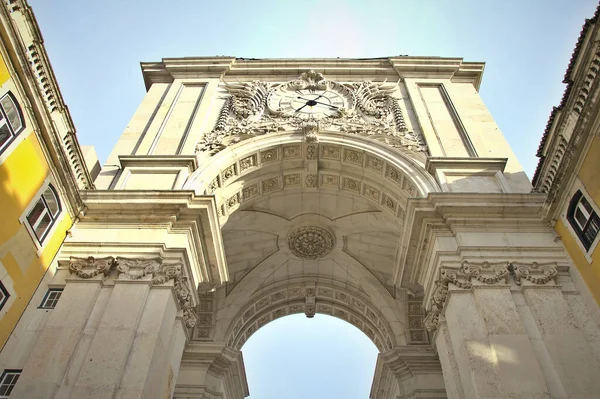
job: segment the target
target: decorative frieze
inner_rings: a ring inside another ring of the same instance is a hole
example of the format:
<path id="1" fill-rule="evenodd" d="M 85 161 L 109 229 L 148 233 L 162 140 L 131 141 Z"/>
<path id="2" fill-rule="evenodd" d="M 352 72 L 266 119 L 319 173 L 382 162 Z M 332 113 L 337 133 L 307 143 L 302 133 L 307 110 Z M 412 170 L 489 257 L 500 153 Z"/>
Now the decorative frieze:
<path id="1" fill-rule="evenodd" d="M 459 268 L 441 267 L 439 273 L 431 299 L 430 307 L 425 320 L 425 325 L 428 331 L 435 331 L 439 323 L 439 318 L 443 311 L 448 294 L 450 283 L 461 289 L 470 289 L 473 285 L 473 280 L 482 284 L 491 285 L 501 283 L 508 284 L 508 275 L 512 276 L 516 285 L 522 285 L 521 279 L 525 279 L 535 285 L 545 285 L 555 278 L 557 274 L 556 263 L 549 263 L 539 264 L 535 262 L 530 263 L 512 262 L 499 262 L 493 263 L 489 262 L 473 263 L 464 260 Z"/>
<path id="2" fill-rule="evenodd" d="M 546 263 L 540 264 L 536 262 L 529 264 L 517 262 L 513 262 L 508 266 L 508 270 L 514 278 L 517 285 L 521 285 L 521 280 L 524 279 L 534 284 L 541 285 L 548 283 L 555 278 L 558 273 L 556 267 L 556 263 Z"/>
<path id="3" fill-rule="evenodd" d="M 306 175 L 305 183 L 307 188 L 316 188 L 317 186 L 317 174 L 311 173 L 310 173 Z"/>
<path id="4" fill-rule="evenodd" d="M 224 170 L 222 171 L 221 176 L 221 181 L 224 183 L 228 181 L 230 179 L 237 175 L 236 169 L 236 165 L 232 164 Z"/>
<path id="5" fill-rule="evenodd" d="M 139 258 L 129 258 L 117 257 L 117 269 L 120 274 L 120 277 L 132 280 L 140 279 L 147 275 L 153 275 L 158 269 L 162 263 L 162 258 L 156 258 L 147 259 Z"/>
<path id="6" fill-rule="evenodd" d="M 317 146 L 315 145 L 308 145 L 306 148 L 306 159 L 309 160 L 316 160 L 318 156 L 317 150 Z"/>
<path id="7" fill-rule="evenodd" d="M 381 159 L 371 156 L 367 156 L 367 167 L 378 173 L 383 173 L 384 163 Z"/>
<path id="8" fill-rule="evenodd" d="M 339 177 L 338 175 L 324 174 L 322 176 L 321 182 L 322 186 L 325 186 L 338 188 L 339 186 Z"/>
<path id="9" fill-rule="evenodd" d="M 297 173 L 295 174 L 284 175 L 284 187 L 289 187 L 300 186 L 301 184 L 301 173 Z"/>
<path id="10" fill-rule="evenodd" d="M 397 209 L 397 201 L 386 194 L 383 194 L 383 205 L 389 209 L 395 214 Z"/>
<path id="11" fill-rule="evenodd" d="M 278 152 L 277 148 L 274 148 L 263 151 L 260 152 L 261 158 L 261 162 L 266 163 L 277 161 L 279 160 Z"/>
<path id="12" fill-rule="evenodd" d="M 242 200 L 245 201 L 260 195 L 260 191 L 259 184 L 258 182 L 244 186 L 243 190 L 242 191 Z"/>
<path id="13" fill-rule="evenodd" d="M 244 158 L 240 160 L 240 171 L 243 172 L 253 167 L 257 166 L 257 162 L 256 160 L 257 158 L 256 153 L 252 155 Z"/>
<path id="14" fill-rule="evenodd" d="M 183 312 L 183 318 L 185 323 L 188 328 L 194 327 L 197 319 L 195 311 L 192 305 L 192 295 L 188 283 L 188 279 L 183 273 L 181 263 L 163 263 L 161 258 L 133 258 L 117 257 L 116 259 L 112 257 L 97 258 L 91 257 L 85 258 L 70 257 L 69 268 L 70 272 L 83 279 L 88 279 L 103 274 L 106 278 L 115 267 L 120 280 L 135 280 L 146 279 L 153 285 L 161 285 L 173 280 L 173 287 L 180 307 Z"/>
<path id="15" fill-rule="evenodd" d="M 301 156 L 301 146 L 299 145 L 291 145 L 289 146 L 284 146 L 283 149 L 283 159 L 289 159 L 300 158 Z"/>
<path id="16" fill-rule="evenodd" d="M 86 258 L 71 257 L 69 263 L 69 268 L 70 272 L 83 279 L 88 279 L 96 276 L 100 274 L 107 276 L 116 264 L 114 257 L 95 258 L 90 256 Z"/>
<path id="17" fill-rule="evenodd" d="M 326 145 L 322 145 L 322 159 L 326 159 L 339 160 L 341 159 L 341 152 L 340 147 L 336 146 Z"/>
<path id="18" fill-rule="evenodd" d="M 388 177 L 388 178 L 396 183 L 401 186 L 402 184 L 402 173 L 400 172 L 395 168 L 391 166 L 388 166 L 386 170 L 386 177 Z"/>
<path id="19" fill-rule="evenodd" d="M 355 192 L 356 193 L 360 193 L 361 185 L 360 181 L 351 178 L 345 177 L 344 176 L 342 185 L 342 189 Z"/>
<path id="20" fill-rule="evenodd" d="M 380 198 L 380 190 L 377 189 L 367 184 L 365 184 L 364 195 L 370 199 L 379 202 Z"/>
<path id="21" fill-rule="evenodd" d="M 253 300 L 247 307 L 240 312 L 240 316 L 232 323 L 232 327 L 228 334 L 227 342 L 231 347 L 240 348 L 252 334 L 269 321 L 291 314 L 304 313 L 307 317 L 311 317 L 318 313 L 326 314 L 341 318 L 355 325 L 365 333 L 376 345 L 381 350 L 390 349 L 393 345 L 390 329 L 382 315 L 361 297 L 344 290 L 310 281 L 301 284 L 297 284 L 271 292 L 267 292 Z"/>
<path id="22" fill-rule="evenodd" d="M 262 189 L 263 193 L 266 193 L 277 190 L 281 188 L 281 181 L 279 177 L 276 177 L 268 179 L 262 181 Z"/>
<path id="23" fill-rule="evenodd" d="M 214 292 L 199 293 L 199 302 L 197 308 L 197 313 L 198 321 L 194 329 L 195 337 L 201 340 L 208 340 L 212 338 L 211 335 L 214 325 L 215 302 L 214 297 L 215 293 Z"/>
<path id="24" fill-rule="evenodd" d="M 348 149 L 344 151 L 344 160 L 345 162 L 360 166 L 362 167 L 363 163 L 363 153 L 358 151 Z"/>

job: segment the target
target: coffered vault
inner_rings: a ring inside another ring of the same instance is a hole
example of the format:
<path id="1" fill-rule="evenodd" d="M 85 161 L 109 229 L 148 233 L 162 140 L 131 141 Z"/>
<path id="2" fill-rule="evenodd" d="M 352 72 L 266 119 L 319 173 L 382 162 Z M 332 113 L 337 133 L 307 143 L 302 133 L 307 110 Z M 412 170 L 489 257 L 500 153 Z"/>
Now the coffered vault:
<path id="1" fill-rule="evenodd" d="M 22 322 L 41 325 L 33 338 L 12 344 L 14 352 L 28 353 L 14 396 L 24 398 L 67 397 L 153 397 L 238 399 L 248 395 L 241 350 L 248 337 L 270 321 L 294 313 L 333 315 L 357 326 L 380 350 L 370 398 L 597 398 L 600 394 L 600 347 L 597 309 L 554 233 L 538 216 L 545 196 L 531 193 L 531 184 L 477 93 L 484 65 L 456 58 L 410 57 L 364 60 L 253 60 L 218 57 L 169 59 L 141 65 L 148 92 L 95 182 L 97 190 L 82 192 L 88 210 L 81 215 L 40 289 L 65 287 L 58 306 L 42 321 L 32 308 Z"/>

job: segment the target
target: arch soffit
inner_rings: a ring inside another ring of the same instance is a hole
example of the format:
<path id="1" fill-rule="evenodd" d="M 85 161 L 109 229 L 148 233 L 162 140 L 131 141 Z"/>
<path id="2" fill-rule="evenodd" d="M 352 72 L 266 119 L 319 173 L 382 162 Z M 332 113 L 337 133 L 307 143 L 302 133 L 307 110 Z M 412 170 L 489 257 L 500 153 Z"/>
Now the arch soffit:
<path id="1" fill-rule="evenodd" d="M 215 337 L 215 339 L 224 339 L 228 346 L 240 350 L 249 337 L 268 323 L 284 316 L 303 313 L 310 317 L 317 313 L 333 316 L 346 321 L 358 328 L 373 342 L 380 352 L 384 352 L 396 346 L 396 336 L 407 334 L 403 331 L 393 331 L 390 323 L 368 296 L 357 290 L 347 287 L 343 287 L 319 280 L 307 282 L 295 282 L 284 284 L 274 284 L 263 289 L 252 297 L 245 306 L 241 308 L 226 329 L 224 337 Z"/>
<path id="2" fill-rule="evenodd" d="M 399 218 L 404 218 L 404 201 L 410 197 L 425 197 L 428 193 L 441 191 L 433 176 L 425 170 L 423 155 L 391 147 L 381 142 L 361 136 L 336 133 L 320 133 L 318 143 L 305 143 L 301 132 L 284 132 L 249 139 L 227 148 L 204 161 L 185 183 L 183 189 L 190 189 L 201 195 L 215 195 L 223 224 L 228 216 L 244 203 L 279 190 L 303 188 L 320 188 L 341 189 L 368 199 Z M 312 169 L 306 167 L 306 163 L 319 160 L 319 165 Z"/>

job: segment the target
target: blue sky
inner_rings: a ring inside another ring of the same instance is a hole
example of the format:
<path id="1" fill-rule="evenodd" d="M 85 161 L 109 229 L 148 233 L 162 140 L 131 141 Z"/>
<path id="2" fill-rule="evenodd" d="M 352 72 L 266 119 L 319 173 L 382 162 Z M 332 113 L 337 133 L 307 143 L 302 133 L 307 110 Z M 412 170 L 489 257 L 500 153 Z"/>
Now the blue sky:
<path id="1" fill-rule="evenodd" d="M 157 61 L 164 57 L 225 55 L 250 58 L 321 57 L 379 57 L 397 55 L 414 55 L 463 57 L 466 61 L 485 61 L 486 66 L 480 93 L 530 178 L 537 162 L 535 153 L 552 107 L 558 104 L 564 90 L 563 76 L 584 20 L 592 16 L 597 3 L 593 0 L 494 0 L 332 1 L 199 1 L 175 0 L 168 2 L 152 0 L 118 1 L 30 0 L 42 31 L 47 49 L 64 97 L 73 116 L 81 145 L 95 145 L 101 161 L 105 160 L 145 93 L 139 61 Z M 368 397 L 376 353 L 372 344 L 353 327 L 323 316 L 309 320 L 294 315 L 269 324 L 253 336 L 244 348 L 252 399 L 338 398 L 351 399 Z M 284 392 L 262 391 L 272 386 L 280 387 Z M 332 366 L 328 359 L 341 358 L 337 366 Z M 350 360 L 346 355 L 358 356 L 361 360 Z M 312 356 L 307 355 L 311 349 L 319 349 Z M 295 377 L 295 385 L 286 377 Z M 367 382 L 362 388 L 353 386 Z"/>

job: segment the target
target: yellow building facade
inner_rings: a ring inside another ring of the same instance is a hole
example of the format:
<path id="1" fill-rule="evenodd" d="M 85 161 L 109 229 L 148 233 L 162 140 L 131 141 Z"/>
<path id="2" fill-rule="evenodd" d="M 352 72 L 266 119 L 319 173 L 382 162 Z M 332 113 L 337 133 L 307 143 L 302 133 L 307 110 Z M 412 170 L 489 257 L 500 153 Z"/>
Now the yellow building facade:
<path id="1" fill-rule="evenodd" d="M 0 348 L 4 346 L 33 296 L 48 268 L 62 244 L 82 206 L 78 190 L 92 187 L 91 178 L 84 165 L 81 151 L 75 137 L 68 111 L 64 105 L 47 59 L 35 20 L 28 6 L 18 1 L 0 9 Z M 61 295 L 61 289 L 49 288 L 37 306 L 43 308 L 52 307 Z"/>
<path id="2" fill-rule="evenodd" d="M 598 10 L 596 14 L 585 22 L 563 81 L 567 85 L 561 104 L 553 109 L 537 154 L 540 160 L 533 179 L 535 190 L 548 195 L 543 215 L 554 227 L 563 244 L 590 290 L 595 301 L 600 303 L 600 251 L 598 247 L 600 224 L 600 123 L 598 98 L 599 90 L 597 77 L 600 69 L 600 55 L 597 44 L 600 34 L 598 19 Z"/>

